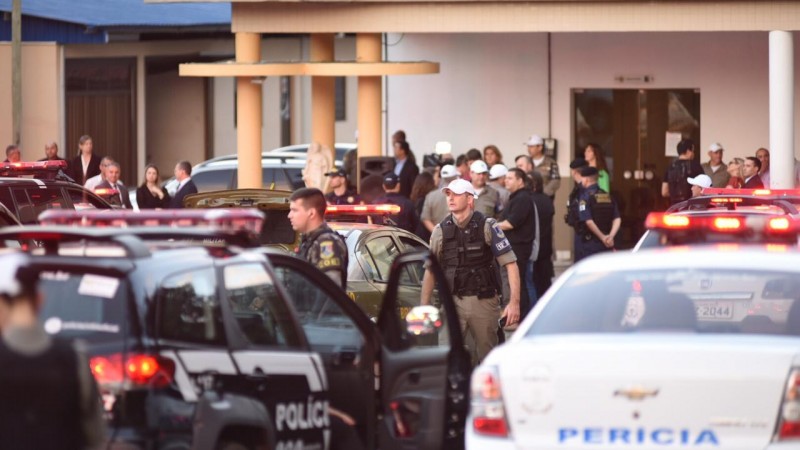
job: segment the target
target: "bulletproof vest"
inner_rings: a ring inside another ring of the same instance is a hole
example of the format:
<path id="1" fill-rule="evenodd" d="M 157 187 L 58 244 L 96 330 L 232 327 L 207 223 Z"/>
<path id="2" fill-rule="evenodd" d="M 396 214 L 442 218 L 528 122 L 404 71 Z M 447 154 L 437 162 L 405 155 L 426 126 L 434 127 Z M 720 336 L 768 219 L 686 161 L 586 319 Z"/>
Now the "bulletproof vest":
<path id="1" fill-rule="evenodd" d="M 686 179 L 690 176 L 691 166 L 691 160 L 686 160 L 676 159 L 672 164 L 668 172 L 668 183 L 671 202 L 672 204 L 687 200 L 691 197 L 691 187 Z"/>
<path id="2" fill-rule="evenodd" d="M 609 193 L 599 190 L 590 197 L 590 204 L 592 219 L 597 227 L 605 234 L 609 233 L 611 229 L 614 216 L 614 203 Z"/>
<path id="3" fill-rule="evenodd" d="M 569 195 L 569 199 L 567 207 L 567 213 L 565 216 L 565 221 L 569 226 L 574 227 L 578 224 L 578 214 L 579 202 L 578 198 L 580 191 L 577 183 Z"/>
<path id="4" fill-rule="evenodd" d="M 39 450 L 80 449 L 85 445 L 81 426 L 80 391 L 77 366 L 77 355 L 68 342 L 56 342 L 42 353 L 34 356 L 16 354 L 0 338 L 0 369 L 0 433 L 3 443 L 2 447 L 35 449 Z"/>
<path id="5" fill-rule="evenodd" d="M 494 257 L 490 247 L 485 242 L 484 230 L 486 218 L 479 212 L 475 211 L 467 225 L 462 230 L 455 222 L 452 215 L 448 215 L 440 224 L 443 233 L 442 250 L 442 263 L 445 274 L 452 292 L 459 296 L 476 295 L 480 298 L 488 298 L 497 294 L 497 275 L 494 265 Z"/>
<path id="6" fill-rule="evenodd" d="M 341 258 L 340 270 L 341 280 L 346 283 L 347 278 L 348 250 L 343 238 L 337 233 L 331 229 L 325 224 L 320 230 L 316 230 L 302 240 L 298 252 L 298 256 L 315 266 L 319 263 L 318 257 L 309 251 L 316 242 L 329 240 L 333 242 L 335 247 L 333 250 L 336 257 Z"/>

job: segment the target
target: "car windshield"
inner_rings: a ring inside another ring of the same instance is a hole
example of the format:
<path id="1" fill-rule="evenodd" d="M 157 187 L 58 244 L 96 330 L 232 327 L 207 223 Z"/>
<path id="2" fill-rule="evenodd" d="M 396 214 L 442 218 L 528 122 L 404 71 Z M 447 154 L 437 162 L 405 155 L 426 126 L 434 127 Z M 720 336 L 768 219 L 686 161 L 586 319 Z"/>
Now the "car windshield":
<path id="1" fill-rule="evenodd" d="M 107 343 L 111 341 L 122 340 L 126 332 L 125 307 L 126 292 L 124 279 L 90 274 L 76 274 L 61 272 L 42 272 L 39 286 L 43 296 L 43 305 L 40 318 L 46 332 L 57 337 L 70 339 L 80 338 L 92 343 Z"/>
<path id="2" fill-rule="evenodd" d="M 662 332 L 800 335 L 800 281 L 796 273 L 748 270 L 671 269 L 667 270 L 638 270 L 580 273 L 573 274 L 550 300 L 527 333 L 527 336 L 551 334 L 649 332 Z"/>

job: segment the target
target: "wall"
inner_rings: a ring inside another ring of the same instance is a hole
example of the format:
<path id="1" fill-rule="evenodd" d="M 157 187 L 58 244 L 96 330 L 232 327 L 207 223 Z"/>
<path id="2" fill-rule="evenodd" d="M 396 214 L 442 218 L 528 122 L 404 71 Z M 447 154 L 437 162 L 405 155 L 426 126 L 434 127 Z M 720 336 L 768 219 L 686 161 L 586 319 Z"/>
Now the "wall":
<path id="1" fill-rule="evenodd" d="M 147 108 L 146 121 L 147 130 L 145 162 L 156 164 L 162 177 L 166 179 L 172 175 L 176 162 L 183 159 L 196 163 L 206 159 L 206 143 L 205 80 L 201 78 L 180 78 L 176 70 L 147 76 L 146 81 L 147 90 L 146 97 Z M 139 184 L 144 180 L 143 176 L 138 180 L 130 180 L 128 184 Z"/>
<path id="2" fill-rule="evenodd" d="M 61 87 L 63 77 L 62 48 L 54 43 L 24 43 L 22 54 L 22 125 L 20 146 L 23 160 L 36 160 L 44 157 L 44 144 L 49 141 L 55 141 L 59 144 L 60 154 L 64 156 L 64 146 L 62 141 L 63 109 L 63 99 Z M 0 43 L 0 67 L 4 68 L 0 73 L 0 147 L 2 152 L 13 140 L 11 58 L 12 52 L 10 43 Z"/>
<path id="3" fill-rule="evenodd" d="M 768 67 L 768 34 L 764 32 L 727 32 L 723 33 L 565 33 L 552 35 L 552 136 L 558 140 L 562 185 L 556 200 L 556 248 L 570 250 L 570 230 L 560 224 L 570 184 L 567 178 L 572 145 L 572 88 L 697 88 L 701 96 L 701 152 L 703 159 L 711 142 L 720 141 L 727 150 L 725 158 L 751 155 L 759 146 L 769 146 Z M 433 60 L 441 63 L 441 73 L 436 75 L 390 79 L 388 90 L 389 132 L 403 128 L 417 156 L 430 152 L 436 140 L 451 140 L 456 154 L 491 143 L 499 146 L 507 163 L 526 149 L 520 143 L 531 133 L 547 134 L 547 34 L 390 34 L 389 58 L 393 60 Z M 646 75 L 654 76 L 654 82 L 646 84 L 623 84 L 613 81 L 616 75 Z M 800 59 L 800 45 L 795 42 L 795 60 Z M 795 149 L 800 141 L 800 135 L 795 136 Z M 800 121 L 800 110 L 794 120 Z"/>

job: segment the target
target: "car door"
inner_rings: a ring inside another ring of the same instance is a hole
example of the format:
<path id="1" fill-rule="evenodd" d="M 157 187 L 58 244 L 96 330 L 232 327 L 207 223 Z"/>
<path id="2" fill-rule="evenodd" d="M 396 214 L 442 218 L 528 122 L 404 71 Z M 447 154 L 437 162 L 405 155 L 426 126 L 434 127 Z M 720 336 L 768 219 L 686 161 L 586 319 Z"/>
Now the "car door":
<path id="1" fill-rule="evenodd" d="M 469 356 L 464 347 L 456 309 L 443 272 L 433 256 L 428 251 L 401 254 L 394 260 L 378 323 L 382 343 L 380 391 L 383 420 L 379 427 L 379 445 L 382 450 L 460 448 L 464 447 L 464 428 L 469 402 L 468 394 L 470 367 Z M 439 305 L 416 306 L 402 318 L 398 313 L 400 304 L 420 304 L 419 292 L 403 289 L 401 280 L 406 270 L 421 265 L 434 280 L 438 296 L 431 299 Z"/>

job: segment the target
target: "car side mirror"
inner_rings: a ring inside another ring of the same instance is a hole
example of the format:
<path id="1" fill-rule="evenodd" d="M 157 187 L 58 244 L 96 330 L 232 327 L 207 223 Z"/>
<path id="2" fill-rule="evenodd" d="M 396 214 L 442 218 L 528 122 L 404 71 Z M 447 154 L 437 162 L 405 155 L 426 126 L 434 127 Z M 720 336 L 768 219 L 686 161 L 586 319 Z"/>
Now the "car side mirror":
<path id="1" fill-rule="evenodd" d="M 435 334 L 442 328 L 443 324 L 438 308 L 430 305 L 417 306 L 411 309 L 405 318 L 406 328 L 407 332 L 411 335 L 418 336 L 426 336 Z"/>

